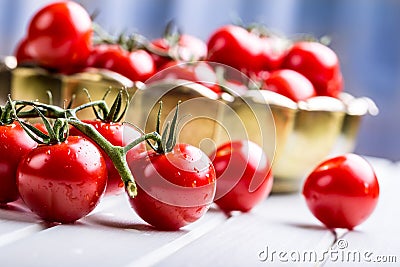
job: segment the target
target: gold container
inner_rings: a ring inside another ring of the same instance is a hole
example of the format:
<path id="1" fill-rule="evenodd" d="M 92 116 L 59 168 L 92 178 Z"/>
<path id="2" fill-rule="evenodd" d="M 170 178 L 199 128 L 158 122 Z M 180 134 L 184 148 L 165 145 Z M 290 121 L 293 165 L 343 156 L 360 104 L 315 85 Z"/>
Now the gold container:
<path id="1" fill-rule="evenodd" d="M 114 94 L 123 87 L 127 87 L 132 97 L 125 119 L 147 132 L 154 131 L 159 101 L 163 101 L 162 123 L 164 127 L 166 121 L 171 120 L 178 101 L 183 101 L 180 105 L 180 117 L 178 141 L 188 143 L 201 148 L 208 154 L 225 141 L 239 139 L 248 139 L 260 145 L 271 160 L 274 177 L 273 192 L 287 193 L 299 191 L 306 175 L 321 161 L 330 156 L 353 151 L 362 118 L 368 114 L 375 115 L 378 110 L 370 98 L 356 98 L 344 93 L 340 99 L 325 97 L 317 97 L 298 103 L 278 94 L 263 90 L 250 90 L 239 97 L 224 93 L 219 95 L 200 84 L 183 80 L 171 79 L 159 80 L 139 86 L 128 79 L 113 72 L 93 69 L 87 72 L 70 75 L 51 74 L 41 68 L 16 68 L 12 72 L 10 93 L 14 99 L 36 100 L 48 102 L 47 89 L 52 91 L 54 104 L 62 105 L 71 98 L 71 94 L 76 94 L 75 106 L 89 101 L 82 89 L 87 88 L 93 100 L 101 99 L 110 87 Z M 89 110 L 79 114 L 80 118 L 93 118 L 93 113 Z M 110 96 L 109 102 L 115 98 Z"/>
<path id="2" fill-rule="evenodd" d="M 341 99 L 326 97 L 316 97 L 297 103 L 274 92 L 251 90 L 239 97 L 225 94 L 218 96 L 197 83 L 179 80 L 173 80 L 150 83 L 142 90 L 138 90 L 134 96 L 126 118 L 148 132 L 155 129 L 155 117 L 158 110 L 158 103 L 161 99 L 163 103 L 163 112 L 162 121 L 167 121 L 171 119 L 178 101 L 182 101 L 180 108 L 180 115 L 190 114 L 180 128 L 179 135 L 179 141 L 197 146 L 209 153 L 224 142 L 237 139 L 248 139 L 260 145 L 271 160 L 274 177 L 273 193 L 286 193 L 299 191 L 306 175 L 319 163 L 328 157 L 353 151 L 362 117 L 367 114 L 375 115 L 377 111 L 375 104 L 368 98 L 354 98 L 344 93 Z"/>
<path id="3" fill-rule="evenodd" d="M 68 104 L 74 94 L 73 106 L 77 106 L 89 102 L 88 97 L 83 89 L 87 89 L 92 100 L 101 100 L 108 89 L 112 90 L 106 100 L 107 104 L 111 105 L 116 95 L 121 88 L 128 88 L 131 95 L 135 94 L 136 88 L 133 82 L 123 76 L 111 71 L 94 69 L 89 69 L 84 72 L 71 75 L 67 75 L 51 73 L 44 69 L 38 68 L 19 67 L 12 70 L 11 83 L 10 91 L 12 99 L 26 100 L 31 101 L 36 100 L 45 103 L 49 102 L 48 90 L 51 92 L 53 104 L 61 106 Z M 86 119 L 93 118 L 95 114 L 90 110 L 83 110 L 78 114 L 81 119 Z"/>

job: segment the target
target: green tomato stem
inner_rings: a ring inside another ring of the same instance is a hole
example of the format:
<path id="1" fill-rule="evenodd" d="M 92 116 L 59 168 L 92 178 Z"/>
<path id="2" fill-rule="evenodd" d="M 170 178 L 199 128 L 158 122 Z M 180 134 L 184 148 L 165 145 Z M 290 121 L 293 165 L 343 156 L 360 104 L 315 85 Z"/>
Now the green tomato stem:
<path id="1" fill-rule="evenodd" d="M 102 109 L 107 109 L 107 106 L 104 100 L 94 101 L 77 107 L 73 109 L 66 109 L 56 106 L 37 102 L 25 101 L 15 101 L 14 104 L 24 106 L 33 106 L 32 110 L 19 113 L 18 116 L 27 118 L 32 117 L 38 117 L 39 112 L 43 112 L 44 116 L 52 118 L 61 118 L 66 119 L 68 123 L 72 125 L 100 146 L 101 149 L 109 156 L 118 172 L 120 175 L 129 196 L 133 198 L 137 195 L 137 187 L 133 176 L 129 168 L 126 158 L 126 154 L 129 150 L 139 143 L 149 139 L 157 140 L 157 136 L 153 134 L 148 134 L 141 137 L 129 144 L 127 148 L 113 145 L 96 130 L 94 126 L 83 122 L 77 118 L 76 113 L 83 109 L 96 106 Z"/>
<path id="2" fill-rule="evenodd" d="M 83 122 L 75 118 L 69 118 L 68 122 L 80 131 L 90 138 L 104 150 L 110 158 L 121 177 L 123 181 L 127 191 L 128 195 L 133 198 L 137 195 L 137 188 L 132 174 L 129 168 L 128 164 L 126 160 L 126 152 L 124 147 L 112 145 L 109 141 L 100 134 L 98 132 L 92 125 Z"/>

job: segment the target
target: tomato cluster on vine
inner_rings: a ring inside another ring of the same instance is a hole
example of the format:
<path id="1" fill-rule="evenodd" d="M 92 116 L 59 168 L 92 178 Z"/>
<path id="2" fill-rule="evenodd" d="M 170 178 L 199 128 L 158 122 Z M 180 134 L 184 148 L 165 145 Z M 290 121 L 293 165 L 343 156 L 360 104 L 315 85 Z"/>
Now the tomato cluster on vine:
<path id="1" fill-rule="evenodd" d="M 26 205 L 44 220 L 67 223 L 78 220 L 92 211 L 104 194 L 116 194 L 126 191 L 131 206 L 142 219 L 158 229 L 176 230 L 201 218 L 213 202 L 225 212 L 238 211 L 247 212 L 269 196 L 273 182 L 272 163 L 258 145 L 248 140 L 233 140 L 218 147 L 208 156 L 198 148 L 187 144 L 176 143 L 178 105 L 174 117 L 161 132 L 159 111 L 156 130 L 149 134 L 121 123 L 124 114 L 121 91 L 110 110 L 103 100 L 94 101 L 75 108 L 62 108 L 41 103 L 9 99 L 6 105 L 0 109 L 0 205 L 12 202 L 21 197 Z M 26 35 L 21 40 L 16 50 L 18 65 L 30 64 L 68 75 L 90 68 L 109 69 L 134 81 L 144 82 L 155 75 L 157 80 L 172 77 L 200 83 L 217 93 L 226 91 L 240 94 L 249 89 L 249 85 L 222 75 L 209 62 L 217 62 L 238 70 L 252 79 L 260 90 L 270 90 L 283 95 L 297 102 L 316 96 L 338 97 L 343 89 L 343 80 L 338 57 L 332 49 L 317 41 L 297 41 L 266 33 L 258 27 L 247 28 L 235 25 L 225 25 L 213 31 L 206 42 L 194 36 L 180 33 L 169 25 L 164 36 L 150 41 L 140 34 L 111 36 L 94 23 L 85 9 L 74 1 L 51 3 L 38 11 L 30 21 Z M 329 228 L 342 227 L 351 229 L 366 219 L 375 207 L 380 191 L 374 171 L 355 155 L 346 155 L 323 163 L 312 172 L 305 183 L 303 193 L 312 212 Z M 80 121 L 76 115 L 77 111 L 93 107 L 96 119 Z M 32 117 L 43 118 L 43 124 L 32 125 L 22 119 Z M 130 140 L 124 140 L 123 135 L 130 135 Z M 364 173 L 356 165 L 363 165 Z M 326 185 L 321 188 L 321 179 Z M 342 189 L 347 186 L 355 190 Z M 146 148 L 145 140 L 150 148 Z"/>
<path id="2" fill-rule="evenodd" d="M 155 132 L 145 133 L 139 129 L 120 122 L 125 113 L 129 97 L 122 89 L 109 109 L 104 99 L 90 102 L 74 108 L 69 105 L 65 108 L 33 101 L 9 99 L 5 106 L 1 106 L 0 145 L 0 159 L 2 176 L 0 180 L 0 204 L 4 205 L 19 199 L 43 220 L 61 223 L 71 223 L 82 218 L 91 212 L 101 200 L 104 194 L 113 195 L 126 191 L 131 206 L 142 219 L 158 229 L 175 230 L 200 219 L 215 201 L 220 208 L 227 212 L 237 210 L 246 212 L 267 197 L 271 190 L 272 178 L 269 162 L 261 148 L 249 141 L 237 141 L 225 145 L 212 155 L 213 162 L 202 150 L 189 144 L 177 143 L 178 115 L 179 102 L 173 119 L 169 121 L 161 133 L 161 102 Z M 91 120 L 80 120 L 77 116 L 77 112 L 91 107 L 97 117 Z M 254 192 L 248 190 L 253 179 L 257 181 Z M 30 123 L 30 118 L 40 118 L 42 123 Z M 232 179 L 232 168 L 238 172 L 237 179 Z M 225 182 L 216 184 L 216 178 L 221 178 Z M 149 144 L 150 149 L 146 149 L 144 141 Z M 228 207 L 222 202 L 232 202 Z M 235 202 L 236 196 L 240 196 L 240 201 Z M 226 170 L 228 178 L 222 178 Z"/>
<path id="3" fill-rule="evenodd" d="M 317 41 L 295 40 L 269 33 L 260 26 L 246 28 L 235 25 L 226 25 L 214 30 L 206 42 L 193 35 L 183 33 L 169 24 L 166 28 L 164 36 L 151 40 L 139 34 L 112 36 L 95 23 L 83 7 L 72 1 L 50 3 L 36 13 L 30 21 L 26 35 L 20 42 L 16 50 L 16 56 L 19 64 L 35 64 L 57 72 L 69 74 L 83 71 L 87 68 L 102 68 L 114 71 L 134 81 L 144 82 L 159 71 L 183 62 L 193 62 L 189 67 L 188 63 L 181 68 L 173 68 L 174 74 L 198 83 L 202 77 L 198 74 L 205 70 L 201 65 L 198 69 L 195 61 L 207 61 L 200 63 L 204 66 L 208 62 L 221 63 L 241 71 L 257 83 L 259 89 L 272 90 L 297 102 L 315 96 L 323 96 L 338 97 L 343 88 L 343 80 L 338 57 L 332 49 Z M 221 82 L 215 74 L 205 85 L 220 94 L 224 90 L 217 84 Z M 231 81 L 228 76 L 226 83 L 234 87 L 241 81 Z M 247 88 L 249 84 L 243 84 L 242 88 Z"/>

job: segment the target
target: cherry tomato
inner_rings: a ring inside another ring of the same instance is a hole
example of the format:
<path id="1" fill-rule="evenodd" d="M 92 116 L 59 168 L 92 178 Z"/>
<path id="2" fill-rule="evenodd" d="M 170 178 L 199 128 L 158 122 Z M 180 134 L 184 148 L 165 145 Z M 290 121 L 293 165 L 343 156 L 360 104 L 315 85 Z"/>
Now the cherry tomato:
<path id="1" fill-rule="evenodd" d="M 207 56 L 207 46 L 204 41 L 194 36 L 186 34 L 181 34 L 176 44 L 171 44 L 168 38 L 161 38 L 153 40 L 151 44 L 155 46 L 165 53 L 169 52 L 173 56 L 177 56 L 172 60 L 191 61 L 196 61 L 205 59 Z M 152 53 L 152 56 L 155 62 L 157 69 L 161 68 L 163 66 L 171 60 L 170 58 L 161 56 L 156 54 Z"/>
<path id="2" fill-rule="evenodd" d="M 25 39 L 23 39 L 17 44 L 17 48 L 15 52 L 15 55 L 17 59 L 18 63 L 24 62 L 25 63 L 31 62 L 34 61 L 32 57 L 29 55 L 29 51 L 27 49 L 27 45 L 28 41 L 25 37 Z"/>
<path id="3" fill-rule="evenodd" d="M 43 219 L 47 221 L 65 223 L 71 223 L 83 217 L 92 211 L 98 203 L 105 189 L 107 178 L 106 166 L 103 158 L 99 150 L 90 141 L 85 138 L 76 136 L 69 136 L 66 141 L 52 145 L 42 145 L 38 146 L 27 154 L 21 161 L 18 167 L 17 174 L 17 184 L 21 197 L 27 206 L 35 213 Z"/>
<path id="4" fill-rule="evenodd" d="M 286 52 L 286 48 L 281 42 L 280 38 L 276 37 L 260 37 L 261 47 L 261 53 L 259 59 L 262 65 L 262 71 L 269 71 L 276 70 L 280 68 L 284 59 Z"/>
<path id="5" fill-rule="evenodd" d="M 276 70 L 270 73 L 264 84 L 263 89 L 270 90 L 285 96 L 291 99 L 296 102 L 301 100 L 305 100 L 311 97 L 316 96 L 315 90 L 311 82 L 303 75 L 295 71 L 288 69 L 283 69 L 279 70 Z"/>
<path id="6" fill-rule="evenodd" d="M 255 206 L 266 198 L 271 191 L 273 182 L 271 167 L 266 155 L 260 146 L 248 140 L 236 140 L 222 145 L 210 156 L 214 165 L 217 177 L 217 190 L 215 199 L 215 203 L 223 210 L 227 212 L 236 211 L 248 212 Z"/>
<path id="7" fill-rule="evenodd" d="M 329 228 L 343 228 L 352 229 L 367 219 L 376 207 L 379 195 L 379 185 L 374 171 L 372 167 L 365 159 L 358 155 L 354 154 L 347 154 L 328 159 L 316 167 L 306 179 L 303 189 L 303 194 L 307 204 L 314 216 Z"/>
<path id="8" fill-rule="evenodd" d="M 141 49 L 130 52 L 117 45 L 102 44 L 94 47 L 93 48 L 86 64 L 89 67 L 102 68 L 114 71 L 134 81 L 140 81 L 144 82 L 155 73 L 155 66 L 154 61 L 149 53 Z"/>
<path id="9" fill-rule="evenodd" d="M 241 27 L 232 25 L 226 25 L 213 32 L 207 43 L 208 49 L 208 60 L 211 61 L 225 64 L 245 73 L 256 73 L 262 70 L 263 66 L 261 59 L 261 55 L 263 51 L 263 45 L 258 36 Z"/>
<path id="10" fill-rule="evenodd" d="M 27 59 L 32 59 L 37 63 L 42 66 L 59 70 L 70 70 L 74 68 L 83 66 L 89 54 L 92 43 L 92 22 L 90 17 L 86 10 L 80 5 L 72 1 L 64 1 L 62 2 L 56 2 L 45 6 L 34 15 L 29 24 L 26 39 L 26 43 L 22 42 L 25 48 L 21 48 L 22 53 L 17 53 L 17 59 L 20 63 Z"/>
<path id="11" fill-rule="evenodd" d="M 131 127 L 125 127 L 122 123 L 116 122 L 103 122 L 100 120 L 83 120 L 83 122 L 93 125 L 98 132 L 104 137 L 112 144 L 116 146 L 124 146 L 142 135 L 138 131 Z M 112 161 L 109 157 L 104 151 L 99 148 L 105 160 L 107 171 L 108 176 L 106 189 L 106 195 L 114 195 L 120 193 L 124 191 L 124 185 L 119 174 Z M 130 160 L 134 160 L 141 152 L 145 151 L 145 143 L 140 143 L 132 149 L 127 153 L 127 158 Z M 84 136 L 84 134 L 75 128 L 71 127 L 69 134 L 71 135 L 80 136 Z"/>
<path id="12" fill-rule="evenodd" d="M 15 201 L 19 198 L 18 189 L 16 183 L 16 177 L 17 167 L 21 158 L 37 145 L 25 132 L 17 122 L 15 122 L 8 125 L 1 125 L 0 128 L 0 204 L 4 204 Z"/>
<path id="13" fill-rule="evenodd" d="M 282 64 L 282 68 L 292 69 L 302 74 L 310 80 L 314 86 L 317 95 L 326 96 L 337 97 L 342 90 L 343 85 L 343 81 L 338 58 L 335 52 L 329 47 L 317 42 L 310 42 L 302 41 L 294 44 L 289 50 Z"/>
<path id="14" fill-rule="evenodd" d="M 157 80 L 168 79 L 180 79 L 184 80 L 191 81 L 201 84 L 217 93 L 221 92 L 220 86 L 216 86 L 218 82 L 216 73 L 211 65 L 204 61 L 192 62 L 170 61 L 166 64 L 165 64 L 155 76 L 153 76 L 153 81 Z"/>
<path id="15" fill-rule="evenodd" d="M 138 192 L 136 197 L 129 199 L 131 206 L 142 219 L 156 228 L 167 230 L 176 230 L 197 220 L 205 214 L 213 200 L 216 188 L 215 181 L 215 170 L 209 158 L 200 150 L 193 146 L 185 144 L 176 144 L 171 152 L 164 154 L 159 154 L 153 151 L 145 152 L 137 159 L 128 162 L 130 168 L 138 186 Z"/>

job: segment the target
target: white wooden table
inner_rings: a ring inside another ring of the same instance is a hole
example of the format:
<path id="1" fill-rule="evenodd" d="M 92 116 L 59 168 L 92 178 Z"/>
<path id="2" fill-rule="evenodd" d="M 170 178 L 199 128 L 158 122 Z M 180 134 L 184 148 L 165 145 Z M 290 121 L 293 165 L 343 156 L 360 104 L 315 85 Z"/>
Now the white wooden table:
<path id="1" fill-rule="evenodd" d="M 377 173 L 381 188 L 381 197 L 375 211 L 368 220 L 351 232 L 342 231 L 332 232 L 326 229 L 309 213 L 304 200 L 300 194 L 272 195 L 248 214 L 236 214 L 229 218 L 214 207 L 199 221 L 176 232 L 164 232 L 154 230 L 137 217 L 131 209 L 125 196 L 106 197 L 90 215 L 71 225 L 53 225 L 42 222 L 20 203 L 13 203 L 0 209 L 0 267 L 29 266 L 93 266 L 97 267 L 106 266 L 274 266 L 285 265 L 308 266 L 400 266 L 400 164 L 381 159 L 369 158 Z"/>

